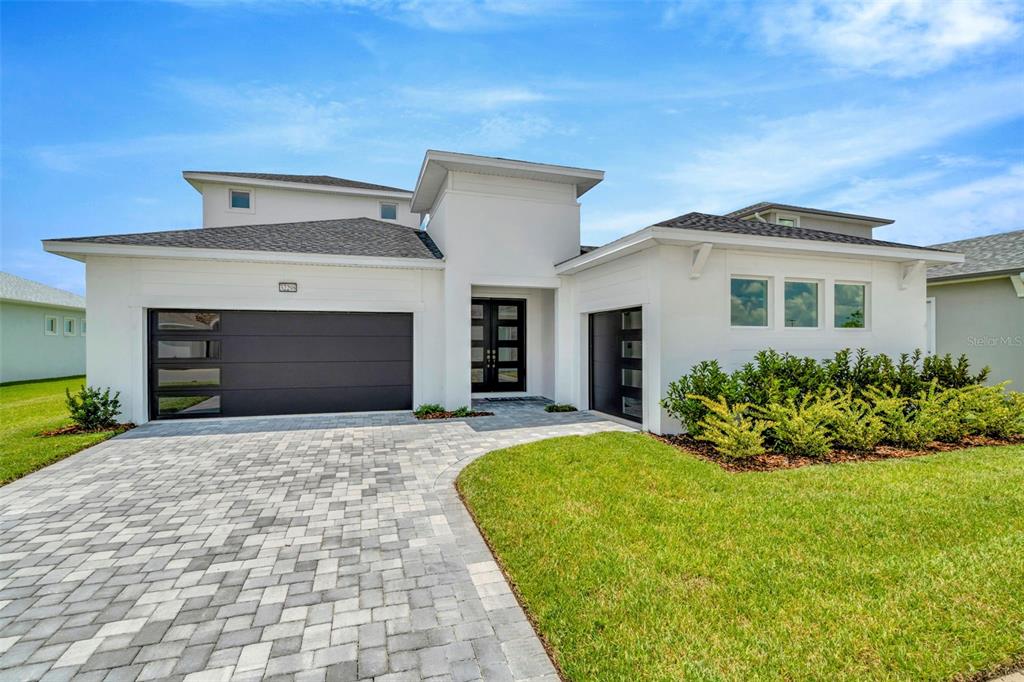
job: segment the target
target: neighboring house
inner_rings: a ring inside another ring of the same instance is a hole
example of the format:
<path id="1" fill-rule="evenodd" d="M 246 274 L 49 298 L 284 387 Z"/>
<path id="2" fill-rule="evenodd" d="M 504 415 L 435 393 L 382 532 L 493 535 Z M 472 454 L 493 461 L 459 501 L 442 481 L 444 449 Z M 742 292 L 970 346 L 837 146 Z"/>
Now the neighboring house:
<path id="1" fill-rule="evenodd" d="M 0 271 L 0 383 L 86 374 L 86 300 L 78 295 Z"/>
<path id="2" fill-rule="evenodd" d="M 929 350 L 940 354 L 967 355 L 974 367 L 990 366 L 991 370 L 990 384 L 1010 379 L 1014 390 L 1024 390 L 1024 229 L 937 245 L 932 247 L 964 253 L 964 263 L 934 266 L 928 269 Z"/>
<path id="3" fill-rule="evenodd" d="M 47 240 L 45 250 L 85 262 L 93 336 L 88 359 L 90 382 L 120 390 L 127 420 L 141 423 L 151 418 L 404 409 L 432 401 L 455 409 L 477 396 L 541 396 L 633 420 L 658 433 L 680 429 L 658 404 L 666 386 L 700 360 L 716 358 L 733 368 L 764 348 L 825 356 L 846 346 L 891 354 L 925 346 L 925 267 L 962 261 L 959 254 L 871 239 L 871 229 L 888 220 L 787 206 L 760 205 L 730 217 L 691 213 L 660 222 L 598 248 L 580 247 L 580 198 L 604 179 L 603 171 L 428 150 L 412 192 L 332 178 L 259 174 L 184 173 L 204 196 L 204 227 L 199 229 Z M 778 208 L 794 223 L 768 222 Z"/>

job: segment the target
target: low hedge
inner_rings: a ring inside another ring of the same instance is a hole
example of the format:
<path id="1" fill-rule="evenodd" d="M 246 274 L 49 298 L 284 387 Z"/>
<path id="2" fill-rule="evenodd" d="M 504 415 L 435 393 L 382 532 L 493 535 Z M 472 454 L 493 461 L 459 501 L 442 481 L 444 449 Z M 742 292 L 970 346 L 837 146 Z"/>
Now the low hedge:
<path id="1" fill-rule="evenodd" d="M 866 452 L 883 443 L 918 450 L 934 440 L 956 442 L 973 435 L 1007 438 L 1024 434 L 1024 394 L 1006 390 L 1006 383 L 995 386 L 981 386 L 988 375 L 988 368 L 972 374 L 966 357 L 903 355 L 896 362 L 884 355 L 869 355 L 862 349 L 855 354 L 847 349 L 824 361 L 766 350 L 758 353 L 754 360 L 731 374 L 724 372 L 716 361 L 700 362 L 691 372 L 670 385 L 662 405 L 670 415 L 680 420 L 692 437 L 711 442 L 722 455 L 741 459 L 762 454 L 769 448 L 777 452 L 814 457 L 825 456 L 835 447 Z"/>

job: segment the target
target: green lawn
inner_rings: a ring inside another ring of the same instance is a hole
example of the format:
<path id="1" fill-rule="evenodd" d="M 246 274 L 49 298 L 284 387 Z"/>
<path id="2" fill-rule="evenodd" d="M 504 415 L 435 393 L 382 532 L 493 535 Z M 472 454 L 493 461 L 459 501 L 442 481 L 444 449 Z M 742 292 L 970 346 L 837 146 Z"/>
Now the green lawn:
<path id="1" fill-rule="evenodd" d="M 459 488 L 569 680 L 767 679 L 814 680 L 950 680 L 1024 661 L 1024 447 L 983 448 L 901 460 L 811 467 L 767 473 L 734 474 L 640 434 L 609 433 L 547 440 L 492 453 L 471 464 L 458 479 Z"/>
<path id="2" fill-rule="evenodd" d="M 65 386 L 75 392 L 84 382 L 84 377 L 66 378 L 0 386 L 0 486 L 22 476 L 111 437 L 116 431 L 46 437 L 36 435 L 41 431 L 55 429 L 70 423 L 65 404 Z"/>

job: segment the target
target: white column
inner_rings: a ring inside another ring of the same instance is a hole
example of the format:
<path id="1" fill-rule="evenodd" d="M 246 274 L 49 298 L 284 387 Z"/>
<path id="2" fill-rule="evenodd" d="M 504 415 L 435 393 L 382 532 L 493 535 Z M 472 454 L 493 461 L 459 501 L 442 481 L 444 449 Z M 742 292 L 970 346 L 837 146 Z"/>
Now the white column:
<path id="1" fill-rule="evenodd" d="M 471 283 L 456 271 L 449 269 L 445 271 L 444 294 L 444 316 L 445 346 L 444 357 L 445 375 L 444 406 L 449 410 L 471 405 L 471 362 L 470 319 L 472 292 Z"/>

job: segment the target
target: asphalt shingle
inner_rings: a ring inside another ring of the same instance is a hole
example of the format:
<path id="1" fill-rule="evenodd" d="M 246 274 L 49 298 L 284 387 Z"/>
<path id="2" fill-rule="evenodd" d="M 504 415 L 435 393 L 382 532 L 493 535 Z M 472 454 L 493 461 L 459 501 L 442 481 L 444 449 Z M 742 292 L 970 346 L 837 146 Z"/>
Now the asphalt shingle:
<path id="1" fill-rule="evenodd" d="M 378 191 L 402 192 L 412 194 L 410 190 L 377 184 L 358 181 L 327 175 L 305 175 L 241 172 L 204 171 L 183 171 L 187 173 L 204 174 L 273 181 L 321 185 Z"/>
<path id="2" fill-rule="evenodd" d="M 8 273 L 0 272 L 0 299 L 11 301 L 84 309 L 86 305 L 86 299 L 71 292 L 52 287 Z"/>
<path id="3" fill-rule="evenodd" d="M 929 247 L 963 253 L 966 260 L 962 263 L 937 266 L 929 268 L 927 276 L 929 280 L 949 279 L 993 273 L 1024 271 L 1024 229 L 935 245 Z"/>
<path id="4" fill-rule="evenodd" d="M 770 223 L 702 213 L 691 212 L 656 224 L 655 226 L 750 235 L 874 246 L 882 246 L 935 251 L 940 249 L 933 247 L 924 247 L 880 240 L 820 230 L 780 225 Z"/>
<path id="5" fill-rule="evenodd" d="M 268 224 L 203 228 L 57 239 L 51 241 L 166 247 L 222 249 L 254 251 L 405 258 L 440 259 L 444 256 L 425 231 L 368 218 L 340 219 Z"/>

